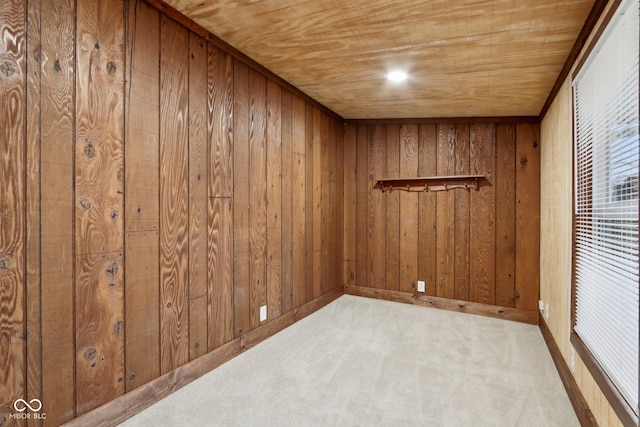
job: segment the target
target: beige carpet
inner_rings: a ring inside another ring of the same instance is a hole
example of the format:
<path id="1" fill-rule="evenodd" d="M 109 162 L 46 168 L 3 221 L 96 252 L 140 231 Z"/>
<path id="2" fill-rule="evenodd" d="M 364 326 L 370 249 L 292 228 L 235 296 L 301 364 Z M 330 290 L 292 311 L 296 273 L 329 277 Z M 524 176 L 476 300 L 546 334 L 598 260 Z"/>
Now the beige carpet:
<path id="1" fill-rule="evenodd" d="M 574 426 L 579 424 L 538 328 L 532 325 L 351 296 L 344 296 L 157 403 L 126 422 L 124 426 L 457 426 Z"/>

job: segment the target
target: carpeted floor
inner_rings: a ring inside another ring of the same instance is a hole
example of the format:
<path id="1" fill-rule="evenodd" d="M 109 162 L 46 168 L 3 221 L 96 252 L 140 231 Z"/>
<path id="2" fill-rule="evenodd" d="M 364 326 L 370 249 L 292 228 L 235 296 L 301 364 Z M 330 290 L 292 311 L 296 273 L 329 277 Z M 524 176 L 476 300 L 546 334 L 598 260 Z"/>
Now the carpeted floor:
<path id="1" fill-rule="evenodd" d="M 125 422 L 124 426 L 451 426 L 580 426 L 538 328 L 532 325 L 346 295 L 181 389 Z"/>

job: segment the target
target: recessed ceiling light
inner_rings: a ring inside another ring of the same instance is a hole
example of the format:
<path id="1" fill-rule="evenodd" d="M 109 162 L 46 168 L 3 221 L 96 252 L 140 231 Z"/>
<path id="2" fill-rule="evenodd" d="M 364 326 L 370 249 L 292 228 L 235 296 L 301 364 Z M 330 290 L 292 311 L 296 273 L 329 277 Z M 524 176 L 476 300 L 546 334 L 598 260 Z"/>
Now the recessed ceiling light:
<path id="1" fill-rule="evenodd" d="M 389 80 L 393 82 L 402 82 L 406 80 L 407 80 L 407 73 L 403 71 L 399 71 L 395 70 L 397 71 L 392 71 L 387 74 L 388 81 Z"/>

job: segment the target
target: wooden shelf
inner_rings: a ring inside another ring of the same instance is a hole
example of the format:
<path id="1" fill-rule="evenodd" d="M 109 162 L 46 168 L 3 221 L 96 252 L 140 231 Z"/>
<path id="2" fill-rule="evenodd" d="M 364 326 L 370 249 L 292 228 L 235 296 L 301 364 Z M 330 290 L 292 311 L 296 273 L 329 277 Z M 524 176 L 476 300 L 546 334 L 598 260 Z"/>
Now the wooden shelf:
<path id="1" fill-rule="evenodd" d="M 378 179 L 374 187 L 383 191 L 381 192 L 399 190 L 414 192 L 430 191 L 432 192 L 454 190 L 452 189 L 478 190 L 486 180 L 484 176 L 480 175 L 460 175 L 456 176 L 446 176 L 424 177 Z"/>

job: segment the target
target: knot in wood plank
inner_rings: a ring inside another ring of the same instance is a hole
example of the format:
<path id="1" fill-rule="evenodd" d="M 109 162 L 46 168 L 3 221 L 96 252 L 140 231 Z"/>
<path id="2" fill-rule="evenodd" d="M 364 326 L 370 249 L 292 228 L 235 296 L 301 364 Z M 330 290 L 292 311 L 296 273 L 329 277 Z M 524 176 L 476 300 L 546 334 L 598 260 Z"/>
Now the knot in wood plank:
<path id="1" fill-rule="evenodd" d="M 32 336 L 32 332 L 31 330 L 27 330 L 21 329 L 18 334 L 19 339 L 22 341 L 28 341 Z"/>
<path id="2" fill-rule="evenodd" d="M 118 321 L 114 324 L 113 331 L 113 332 L 115 336 L 119 336 L 122 334 L 123 330 L 123 321 Z"/>
<path id="3" fill-rule="evenodd" d="M 117 274 L 119 269 L 117 263 L 113 263 L 107 268 L 106 272 L 109 277 L 113 279 Z"/>
<path id="4" fill-rule="evenodd" d="M 94 359 L 97 353 L 97 350 L 93 347 L 91 347 L 84 352 L 84 356 L 85 360 L 89 361 Z"/>
<path id="5" fill-rule="evenodd" d="M 17 69 L 17 65 L 16 65 L 15 61 L 6 60 L 1 64 L 0 65 L 0 72 L 6 76 L 7 78 L 12 76 L 12 75 L 16 73 Z"/>
<path id="6" fill-rule="evenodd" d="M 91 143 L 88 143 L 83 150 L 85 155 L 87 158 L 91 158 L 95 157 L 96 153 L 95 148 Z"/>

